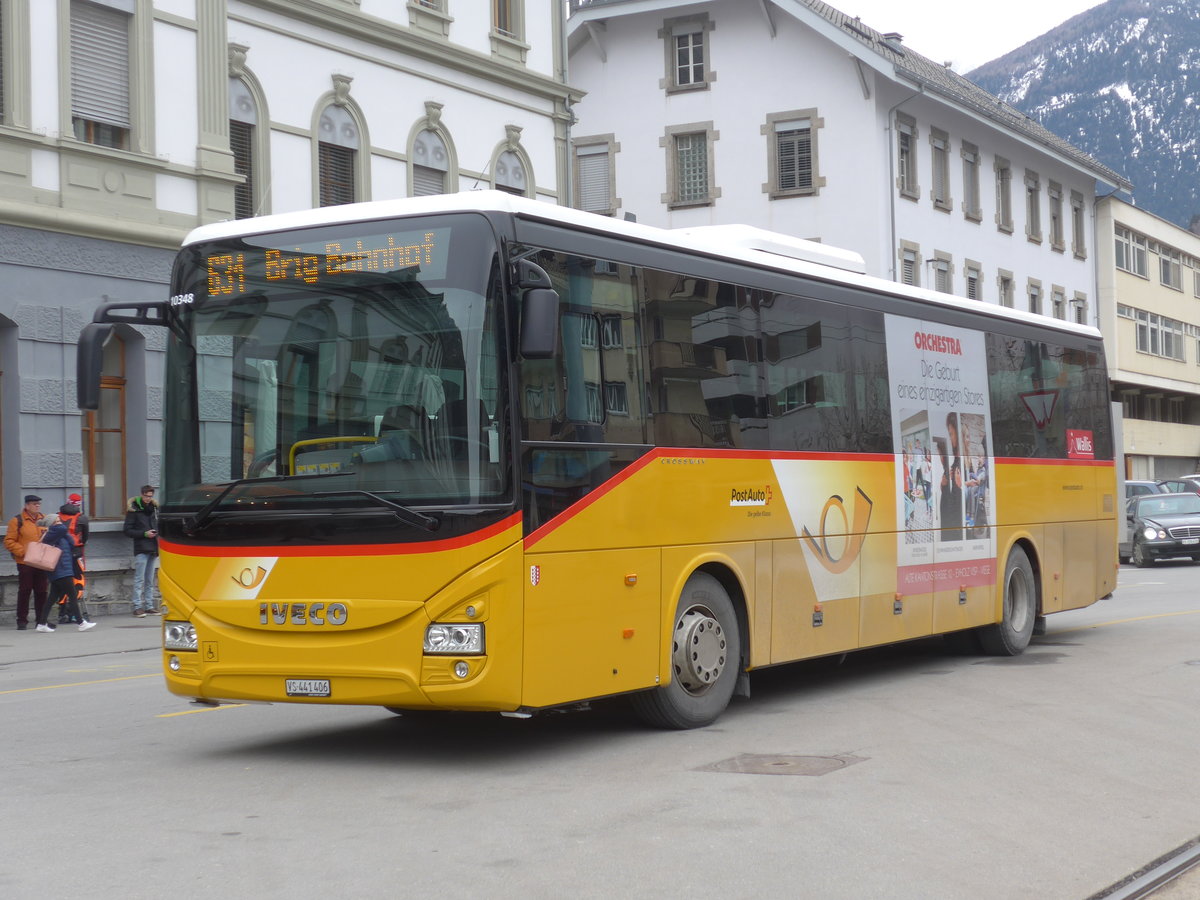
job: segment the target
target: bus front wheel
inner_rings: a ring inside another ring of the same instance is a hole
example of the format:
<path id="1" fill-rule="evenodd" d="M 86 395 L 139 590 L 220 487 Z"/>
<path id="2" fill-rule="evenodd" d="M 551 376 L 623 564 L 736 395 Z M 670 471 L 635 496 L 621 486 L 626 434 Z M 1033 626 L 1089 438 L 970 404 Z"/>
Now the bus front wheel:
<path id="1" fill-rule="evenodd" d="M 715 721 L 728 705 L 736 685 L 740 663 L 740 638 L 737 614 L 729 595 L 716 578 L 704 572 L 696 572 L 687 580 L 677 605 L 671 639 L 671 658 L 672 675 L 670 683 L 631 697 L 635 712 L 646 722 L 657 727 L 684 729 L 705 726 Z"/>
<path id="2" fill-rule="evenodd" d="M 1021 547 L 1014 547 L 1009 554 L 1002 583 L 1003 597 L 1003 609 L 1001 622 L 979 629 L 979 640 L 987 654 L 1013 656 L 1021 653 L 1029 644 L 1037 615 L 1038 595 L 1033 569 L 1026 553 Z"/>

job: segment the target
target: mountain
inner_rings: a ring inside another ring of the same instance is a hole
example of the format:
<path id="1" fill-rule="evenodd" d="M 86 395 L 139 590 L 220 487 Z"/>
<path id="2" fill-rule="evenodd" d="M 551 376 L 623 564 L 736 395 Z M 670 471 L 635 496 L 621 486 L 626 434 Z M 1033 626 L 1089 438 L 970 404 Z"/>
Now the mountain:
<path id="1" fill-rule="evenodd" d="M 1133 182 L 1135 204 L 1186 229 L 1200 213 L 1200 0 L 1107 0 L 1017 49 L 966 74 L 968 78 Z"/>

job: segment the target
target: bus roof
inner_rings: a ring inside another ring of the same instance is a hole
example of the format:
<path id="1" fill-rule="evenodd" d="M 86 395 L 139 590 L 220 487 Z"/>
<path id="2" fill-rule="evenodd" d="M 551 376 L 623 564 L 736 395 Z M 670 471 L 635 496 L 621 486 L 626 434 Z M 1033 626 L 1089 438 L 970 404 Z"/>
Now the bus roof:
<path id="1" fill-rule="evenodd" d="M 960 309 L 968 305 L 972 312 L 1101 339 L 1096 328 L 895 282 L 865 274 L 864 258 L 855 252 L 745 225 L 723 225 L 668 229 L 636 223 L 493 190 L 483 190 L 325 207 L 215 223 L 198 227 L 188 234 L 183 245 L 329 225 L 390 219 L 402 216 L 457 212 L 488 212 L 505 213 L 646 244 L 692 252 L 907 298 L 944 307 Z"/>

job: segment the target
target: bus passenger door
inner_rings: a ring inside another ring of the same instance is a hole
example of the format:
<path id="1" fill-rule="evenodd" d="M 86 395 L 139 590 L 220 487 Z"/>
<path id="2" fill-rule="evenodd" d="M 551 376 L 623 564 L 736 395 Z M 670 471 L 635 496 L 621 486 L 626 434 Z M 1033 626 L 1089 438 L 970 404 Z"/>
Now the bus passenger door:
<path id="1" fill-rule="evenodd" d="M 654 548 L 544 553 L 530 553 L 526 558 L 523 705 L 540 708 L 655 686 L 660 647 L 660 550 Z"/>

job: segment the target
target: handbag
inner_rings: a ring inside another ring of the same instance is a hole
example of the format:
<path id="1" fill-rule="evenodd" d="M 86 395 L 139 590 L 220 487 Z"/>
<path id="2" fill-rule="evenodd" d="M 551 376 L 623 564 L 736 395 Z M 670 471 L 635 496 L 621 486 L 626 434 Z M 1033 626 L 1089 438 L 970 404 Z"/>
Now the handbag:
<path id="1" fill-rule="evenodd" d="M 27 545 L 22 564 L 41 570 L 49 572 L 54 570 L 57 566 L 62 552 L 60 547 L 39 542 L 34 542 Z"/>

